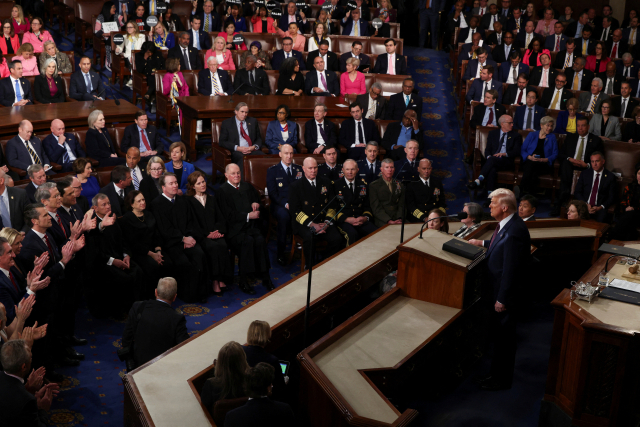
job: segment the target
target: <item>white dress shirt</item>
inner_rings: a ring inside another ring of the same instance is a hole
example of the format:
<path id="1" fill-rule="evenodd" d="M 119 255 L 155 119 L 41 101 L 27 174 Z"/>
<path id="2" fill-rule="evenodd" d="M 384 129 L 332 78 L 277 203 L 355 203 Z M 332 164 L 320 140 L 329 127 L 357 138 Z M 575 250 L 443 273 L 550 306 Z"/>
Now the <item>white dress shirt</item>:
<path id="1" fill-rule="evenodd" d="M 24 93 L 21 86 L 22 86 L 20 81 L 19 79 L 15 79 L 11 76 L 9 76 L 11 83 L 12 88 L 14 91 L 14 104 L 18 102 L 18 97 L 16 93 L 15 92 L 16 82 L 18 83 L 18 87 L 20 92 L 21 99 L 24 99 Z"/>
<path id="2" fill-rule="evenodd" d="M 481 73 L 481 71 L 486 65 L 486 61 L 483 63 L 478 62 L 478 65 L 476 74 L 475 78 L 479 78 Z"/>
<path id="3" fill-rule="evenodd" d="M 360 144 L 359 133 L 361 128 L 363 133 L 364 133 L 364 125 L 362 121 L 363 120 L 358 121 L 354 120 L 355 124 L 355 141 L 356 142 L 352 143 L 351 148 L 355 147 L 357 145 L 355 144 Z M 361 135 L 363 136 L 363 140 L 366 144 L 366 139 L 365 135 Z"/>
<path id="4" fill-rule="evenodd" d="M 324 130 L 324 120 L 322 123 L 315 120 L 316 131 L 317 135 L 317 143 L 319 146 L 323 146 L 326 145 L 326 140 L 325 142 L 321 134 L 318 129 L 319 124 Z"/>
<path id="5" fill-rule="evenodd" d="M 215 90 L 214 81 L 215 81 L 220 89 L 221 93 L 222 94 L 227 95 L 227 93 L 223 92 L 222 93 L 223 86 L 220 81 L 218 73 L 214 73 L 210 71 L 210 76 L 212 80 L 211 85 L 211 96 L 215 96 L 216 94 Z"/>
<path id="6" fill-rule="evenodd" d="M 138 180 L 138 182 L 141 182 L 143 178 L 140 168 L 137 164 L 135 168 L 134 168 L 132 173 L 133 173 L 137 176 Z M 131 168 L 128 167 L 128 164 L 127 167 L 131 172 Z"/>
<path id="7" fill-rule="evenodd" d="M 557 87 L 555 87 L 553 92 L 551 100 L 549 105 L 548 108 L 551 109 L 553 108 L 553 101 L 555 98 L 557 93 L 558 95 L 557 104 L 558 110 L 560 109 L 562 92 L 562 89 L 557 89 Z"/>
<path id="8" fill-rule="evenodd" d="M 376 111 L 377 105 L 376 101 L 372 99 L 370 93 L 369 96 L 368 107 L 366 115 L 367 118 L 371 118 L 371 117 L 375 118 Z"/>
<path id="9" fill-rule="evenodd" d="M 516 84 L 517 82 L 518 70 L 518 66 L 514 67 L 513 66 L 509 68 L 508 78 L 506 82 L 508 84 Z M 514 70 L 516 75 L 516 79 L 515 81 L 513 77 L 514 72 Z"/>
<path id="10" fill-rule="evenodd" d="M 65 139 L 64 146 L 65 150 L 66 150 L 69 157 L 70 162 L 72 162 L 76 160 L 76 156 L 75 155 L 71 149 L 69 145 Z M 59 137 L 55 135 L 52 134 L 58 143 L 59 145 Z"/>

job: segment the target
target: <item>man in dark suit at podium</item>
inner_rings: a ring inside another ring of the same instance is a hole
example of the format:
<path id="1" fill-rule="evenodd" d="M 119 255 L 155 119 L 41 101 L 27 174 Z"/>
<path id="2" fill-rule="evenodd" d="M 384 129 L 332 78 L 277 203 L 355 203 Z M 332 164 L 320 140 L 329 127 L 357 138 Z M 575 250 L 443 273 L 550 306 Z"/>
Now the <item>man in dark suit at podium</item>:
<path id="1" fill-rule="evenodd" d="M 257 58 L 250 54 L 246 59 L 244 68 L 240 68 L 236 72 L 234 80 L 234 86 L 233 90 L 237 90 L 237 95 L 269 95 L 271 91 L 267 73 L 261 68 L 256 68 Z"/>
<path id="2" fill-rule="evenodd" d="M 495 342 L 490 374 L 478 379 L 481 389 L 493 391 L 511 388 L 515 364 L 516 346 L 516 327 L 523 294 L 522 272 L 529 269 L 531 245 L 530 234 L 522 219 L 517 214 L 517 201 L 512 191 L 505 189 L 498 189 L 491 193 L 491 215 L 498 223 L 490 240 L 481 240 L 471 239 L 468 243 L 487 248 L 485 259 L 486 271 L 485 279 L 486 291 L 482 298 L 486 303 L 486 308 L 491 310 L 490 316 Z"/>

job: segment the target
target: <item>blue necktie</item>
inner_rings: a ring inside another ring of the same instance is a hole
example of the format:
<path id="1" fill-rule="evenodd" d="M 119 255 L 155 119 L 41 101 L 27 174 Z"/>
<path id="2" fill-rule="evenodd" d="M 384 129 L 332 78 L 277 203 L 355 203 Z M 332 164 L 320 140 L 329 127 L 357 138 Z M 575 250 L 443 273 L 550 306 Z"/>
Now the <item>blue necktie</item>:
<path id="1" fill-rule="evenodd" d="M 407 95 L 405 95 L 405 103 L 408 108 L 408 106 L 410 101 L 410 97 Z"/>
<path id="2" fill-rule="evenodd" d="M 83 75 L 85 76 L 85 81 L 87 89 L 87 93 L 91 93 L 92 91 L 92 87 L 91 83 L 88 72 L 87 74 Z"/>
<path id="3" fill-rule="evenodd" d="M 506 133 L 503 133 L 503 135 L 501 139 L 501 147 L 499 153 L 506 153 Z"/>
<path id="4" fill-rule="evenodd" d="M 0 215 L 2 219 L 4 227 L 8 227 L 10 228 L 12 227 L 11 223 L 9 210 L 7 205 L 5 203 L 5 199 L 4 197 L 0 197 Z"/>
<path id="5" fill-rule="evenodd" d="M 19 81 L 17 80 L 15 80 L 15 86 L 16 98 L 18 102 L 22 100 L 22 97 L 19 85 Z"/>
<path id="6" fill-rule="evenodd" d="M 140 185 L 138 177 L 135 171 L 135 169 L 131 169 L 131 175 L 132 177 L 135 190 L 139 190 L 139 185 Z"/>
<path id="7" fill-rule="evenodd" d="M 199 51 L 201 49 L 200 47 L 199 36 L 197 32 L 196 31 L 194 37 L 196 41 L 196 47 Z"/>
<path id="8" fill-rule="evenodd" d="M 66 151 L 66 146 L 65 148 L 64 146 L 65 150 L 63 157 L 63 163 L 65 164 L 70 163 L 70 159 L 67 149 Z"/>

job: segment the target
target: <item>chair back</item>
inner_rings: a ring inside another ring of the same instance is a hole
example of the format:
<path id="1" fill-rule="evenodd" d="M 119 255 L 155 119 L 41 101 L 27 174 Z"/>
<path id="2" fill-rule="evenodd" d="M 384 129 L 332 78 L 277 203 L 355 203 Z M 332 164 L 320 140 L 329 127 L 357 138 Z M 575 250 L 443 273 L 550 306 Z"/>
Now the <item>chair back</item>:
<path id="1" fill-rule="evenodd" d="M 232 410 L 242 406 L 248 401 L 248 397 L 241 397 L 243 398 L 229 399 L 225 399 L 219 400 L 215 403 L 214 407 L 214 411 L 212 417 L 217 427 L 218 426 L 223 426 L 225 418 L 227 413 Z"/>

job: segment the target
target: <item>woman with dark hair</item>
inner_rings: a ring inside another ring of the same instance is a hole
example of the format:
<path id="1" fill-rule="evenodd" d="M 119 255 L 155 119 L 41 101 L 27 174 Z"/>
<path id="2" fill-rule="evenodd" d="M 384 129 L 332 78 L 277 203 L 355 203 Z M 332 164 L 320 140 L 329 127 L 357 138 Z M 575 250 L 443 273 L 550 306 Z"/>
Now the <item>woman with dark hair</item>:
<path id="1" fill-rule="evenodd" d="M 76 174 L 76 178 L 80 181 L 82 188 L 80 195 L 86 198 L 90 202 L 93 198 L 100 190 L 100 186 L 97 177 L 91 175 L 93 171 L 91 162 L 85 158 L 77 158 L 72 165 L 73 172 Z"/>
<path id="2" fill-rule="evenodd" d="M 626 141 L 632 143 L 640 143 L 640 106 L 634 109 L 632 114 L 634 121 L 629 123 L 626 125 L 622 139 L 622 141 Z"/>
<path id="3" fill-rule="evenodd" d="M 251 19 L 253 26 L 253 32 L 258 33 L 276 33 L 274 26 L 274 19 L 270 15 L 265 5 L 263 4 L 256 9 L 256 13 Z"/>
<path id="4" fill-rule="evenodd" d="M 20 45 L 20 41 L 18 36 L 15 31 L 10 19 L 5 19 L 3 22 L 3 35 L 0 39 L 0 51 L 2 55 L 15 54 L 18 50 Z"/>
<path id="5" fill-rule="evenodd" d="M 599 114 L 597 113 L 592 116 L 590 123 L 590 128 L 589 132 L 599 137 L 603 140 L 613 140 L 617 141 L 621 140 L 622 136 L 619 118 L 617 117 L 611 116 L 611 100 L 606 100 L 601 103 L 601 110 Z"/>
<path id="6" fill-rule="evenodd" d="M 630 22 L 632 18 L 640 16 L 637 9 L 631 9 L 628 14 L 623 20 L 621 24 L 620 28 L 624 30 L 626 28 L 630 27 Z"/>
<path id="7" fill-rule="evenodd" d="M 197 220 L 200 228 L 206 237 L 198 242 L 209 259 L 207 265 L 209 276 L 213 282 L 213 293 L 220 296 L 223 290 L 228 289 L 225 283 L 231 283 L 233 279 L 233 267 L 231 263 L 226 242 L 224 238 L 226 231 L 226 224 L 214 196 L 208 195 L 207 190 L 206 176 L 203 172 L 195 171 L 188 176 L 187 185 L 187 197 L 194 216 Z"/>
<path id="8" fill-rule="evenodd" d="M 51 34 L 47 31 L 43 29 L 43 22 L 41 18 L 37 17 L 33 17 L 31 22 L 31 26 L 30 30 L 26 32 L 23 36 L 22 43 L 30 43 L 33 45 L 35 53 L 39 53 L 43 52 L 43 46 L 44 42 L 49 41 L 53 41 Z"/>
<path id="9" fill-rule="evenodd" d="M 118 220 L 125 240 L 130 251 L 131 258 L 145 273 L 145 282 L 141 294 L 136 296 L 136 300 L 152 298 L 159 280 L 171 263 L 166 253 L 162 253 L 161 239 L 157 231 L 157 223 L 153 214 L 146 210 L 146 199 L 141 191 L 135 190 L 127 194 L 124 201 L 125 214 Z"/>
<path id="10" fill-rule="evenodd" d="M 567 210 L 567 219 L 572 220 L 588 220 L 590 219 L 588 207 L 587 203 L 581 200 L 573 199 L 569 204 Z"/>
<path id="11" fill-rule="evenodd" d="M 214 376 L 206 381 L 201 392 L 201 400 L 203 405 L 208 409 L 210 414 L 213 414 L 215 405 L 218 400 L 240 398 L 246 395 L 243 387 L 245 372 L 249 368 L 244 350 L 240 344 L 234 341 L 231 341 L 224 345 L 219 351 L 217 359 L 214 360 L 215 372 Z"/>
<path id="12" fill-rule="evenodd" d="M 224 24 L 224 30 L 218 34 L 218 37 L 223 37 L 226 41 L 226 48 L 229 50 L 239 50 L 246 51 L 248 46 L 243 42 L 240 44 L 235 44 L 233 41 L 235 35 L 240 34 L 236 30 L 235 23 L 231 20 L 227 20 Z"/>
<path id="13" fill-rule="evenodd" d="M 548 49 L 542 49 L 542 44 L 539 38 L 535 37 L 531 42 L 529 48 L 525 52 L 524 57 L 522 63 L 529 65 L 531 68 L 542 65 L 540 59 L 540 55 L 544 54 L 548 55 L 550 59 L 551 55 Z"/>
<path id="14" fill-rule="evenodd" d="M 640 167 L 637 165 L 636 170 L 635 179 L 625 187 L 622 198 L 620 202 L 620 212 L 616 217 L 615 225 L 611 232 L 611 238 L 616 240 L 629 241 L 637 240 L 639 236 L 637 229 L 640 222 Z"/>
<path id="15" fill-rule="evenodd" d="M 298 141 L 297 126 L 295 122 L 289 120 L 290 116 L 290 108 L 285 104 L 277 106 L 276 115 L 276 120 L 269 122 L 266 133 L 265 143 L 269 149 L 271 154 L 279 154 L 282 144 L 288 144 L 292 146 L 295 154 Z"/>
<path id="16" fill-rule="evenodd" d="M 153 110 L 155 108 L 155 96 L 156 92 L 155 77 L 155 72 L 159 70 L 163 70 L 165 67 L 164 57 L 158 52 L 154 42 L 150 41 L 145 41 L 141 47 L 140 52 L 136 53 L 134 61 L 135 63 L 136 70 L 144 74 L 147 84 L 147 91 L 144 97 L 151 102 Z M 154 110 L 150 112 L 152 113 L 156 112 Z"/>
<path id="17" fill-rule="evenodd" d="M 427 219 L 428 221 L 428 228 L 443 232 L 448 233 L 449 227 L 448 221 L 446 213 L 439 209 L 434 209 L 429 212 Z"/>
<path id="18" fill-rule="evenodd" d="M 256 68 L 261 68 L 265 70 L 273 70 L 268 56 L 262 49 L 262 44 L 258 41 L 253 41 L 250 45 L 249 50 L 245 51 L 242 55 L 239 63 L 243 67 L 246 62 L 246 58 L 250 55 L 254 56 L 259 59 L 256 64 Z"/>
<path id="19" fill-rule="evenodd" d="M 573 13 L 573 9 L 569 6 L 564 7 L 564 14 L 560 15 L 558 21 L 564 24 L 565 24 L 565 28 L 570 24 L 576 20 L 572 18 Z"/>
<path id="20" fill-rule="evenodd" d="M 183 75 L 180 71 L 180 58 L 168 58 L 165 63 L 167 72 L 163 78 L 163 95 L 169 96 L 173 108 L 176 108 L 176 98 L 182 96 L 189 96 L 189 88 Z M 178 116 L 180 126 L 182 123 L 182 110 L 179 110 L 179 114 Z"/>
<path id="21" fill-rule="evenodd" d="M 147 32 L 152 29 L 146 24 L 146 19 L 148 15 L 145 4 L 145 2 L 140 2 L 136 7 L 135 11 L 129 15 L 129 20 L 133 20 L 138 26 L 140 32 Z"/>
<path id="22" fill-rule="evenodd" d="M 586 61 L 585 69 L 594 72 L 596 75 L 600 73 L 604 73 L 606 70 L 606 65 L 612 60 L 606 55 L 607 49 L 606 44 L 601 41 L 595 41 L 595 47 L 594 54 L 587 56 Z"/>
<path id="23" fill-rule="evenodd" d="M 328 28 L 326 24 L 318 22 L 314 23 L 313 35 L 309 40 L 309 44 L 308 53 L 318 49 L 320 44 L 323 40 L 327 40 L 329 44 L 329 51 L 331 51 L 331 39 L 327 37 L 328 35 Z"/>
<path id="24" fill-rule="evenodd" d="M 278 87 L 276 93 L 278 95 L 290 95 L 299 96 L 304 94 L 304 77 L 300 71 L 300 67 L 297 59 L 292 57 L 285 60 L 280 69 L 278 81 Z"/>
<path id="25" fill-rule="evenodd" d="M 245 19 L 243 16 L 243 11 L 241 6 L 234 4 L 227 8 L 227 16 L 225 20 L 225 29 L 228 22 L 233 22 L 235 26 L 236 31 L 240 33 L 249 31 Z"/>
<path id="26" fill-rule="evenodd" d="M 287 37 L 291 38 L 293 45 L 293 50 L 300 52 L 305 51 L 306 43 L 306 37 L 300 33 L 298 25 L 296 22 L 289 22 L 287 29 L 283 30 L 277 27 L 277 23 L 274 23 L 278 36 L 283 39 Z"/>
<path id="27" fill-rule="evenodd" d="M 169 32 L 177 32 L 184 31 L 184 27 L 178 15 L 173 14 L 171 4 L 167 3 L 168 7 L 166 13 L 161 15 L 163 21 L 167 27 Z"/>
<path id="28" fill-rule="evenodd" d="M 125 25 L 127 20 L 126 16 L 120 15 L 117 10 L 116 5 L 111 1 L 106 1 L 103 5 L 101 13 L 97 17 L 95 24 L 94 32 L 97 37 L 102 37 L 105 43 L 105 67 L 110 71 L 111 57 L 111 40 L 109 32 L 104 32 L 102 26 L 103 23 L 112 22 L 116 22 L 119 31 Z"/>

